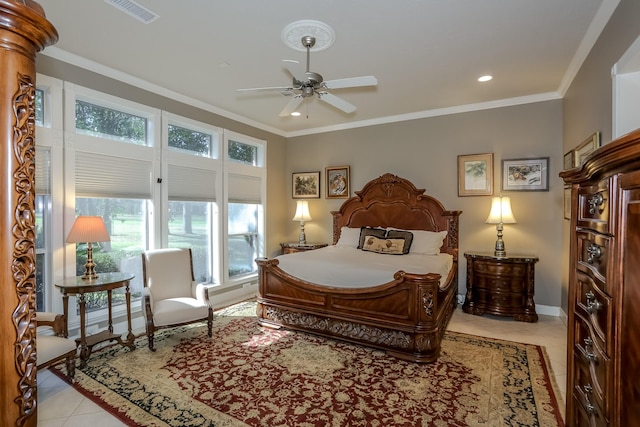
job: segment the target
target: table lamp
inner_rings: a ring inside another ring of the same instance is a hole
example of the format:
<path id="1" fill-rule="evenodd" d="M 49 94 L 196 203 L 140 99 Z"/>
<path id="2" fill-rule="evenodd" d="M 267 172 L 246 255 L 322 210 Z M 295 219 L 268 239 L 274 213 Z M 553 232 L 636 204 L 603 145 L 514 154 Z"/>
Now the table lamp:
<path id="1" fill-rule="evenodd" d="M 103 242 L 110 241 L 110 237 L 108 233 L 102 217 L 98 216 L 78 216 L 73 225 L 66 240 L 67 243 L 87 243 L 87 260 L 85 264 L 85 271 L 83 276 L 81 276 L 82 280 L 95 280 L 98 276 L 95 271 L 95 264 L 92 255 L 92 242 Z"/>
<path id="2" fill-rule="evenodd" d="M 295 221 L 300 221 L 300 225 L 299 244 L 306 244 L 306 238 L 304 228 L 304 222 L 312 219 L 309 212 L 308 201 L 297 201 L 297 206 L 295 214 L 292 220 Z"/>
<path id="3" fill-rule="evenodd" d="M 505 246 L 502 238 L 503 234 L 503 224 L 507 224 L 518 223 L 512 213 L 510 202 L 510 197 L 498 196 L 500 197 L 493 197 L 492 202 L 491 211 L 485 223 L 496 224 L 497 234 L 497 238 L 494 255 L 498 257 L 502 257 L 506 256 Z"/>

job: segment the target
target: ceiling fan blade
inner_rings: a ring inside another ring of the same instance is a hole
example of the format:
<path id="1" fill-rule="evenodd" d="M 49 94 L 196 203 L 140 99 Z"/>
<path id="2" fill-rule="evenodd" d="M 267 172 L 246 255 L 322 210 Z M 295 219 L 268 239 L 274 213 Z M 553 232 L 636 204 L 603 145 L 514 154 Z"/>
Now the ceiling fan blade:
<path id="1" fill-rule="evenodd" d="M 347 113 L 351 113 L 357 110 L 355 106 L 340 98 L 328 92 L 318 92 L 319 99 Z"/>
<path id="2" fill-rule="evenodd" d="M 377 79 L 373 76 L 362 76 L 360 77 L 346 78 L 342 79 L 330 80 L 324 82 L 324 86 L 328 89 L 336 89 L 352 87 L 373 86 L 377 85 Z"/>
<path id="3" fill-rule="evenodd" d="M 288 91 L 292 91 L 294 88 L 290 86 L 287 86 L 283 87 L 268 87 L 252 88 L 248 88 L 238 89 L 235 91 L 240 92 L 252 92 L 271 91 L 284 92 Z"/>
<path id="4" fill-rule="evenodd" d="M 286 68 L 290 75 L 295 79 L 301 81 L 305 81 L 305 71 L 304 66 L 297 61 L 293 60 L 282 60 L 283 64 Z"/>
<path id="5" fill-rule="evenodd" d="M 290 114 L 296 110 L 296 109 L 304 99 L 301 95 L 296 95 L 288 102 L 284 109 L 280 112 L 279 116 L 281 117 L 285 117 L 290 115 Z"/>

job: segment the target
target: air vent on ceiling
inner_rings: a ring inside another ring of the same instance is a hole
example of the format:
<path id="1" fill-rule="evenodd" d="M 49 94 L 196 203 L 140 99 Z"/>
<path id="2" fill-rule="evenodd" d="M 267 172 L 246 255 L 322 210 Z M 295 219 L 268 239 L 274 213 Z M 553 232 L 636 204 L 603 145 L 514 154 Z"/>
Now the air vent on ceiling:
<path id="1" fill-rule="evenodd" d="M 141 5 L 132 0 L 105 0 L 105 2 L 124 12 L 146 24 L 150 23 L 157 19 L 160 16 Z"/>

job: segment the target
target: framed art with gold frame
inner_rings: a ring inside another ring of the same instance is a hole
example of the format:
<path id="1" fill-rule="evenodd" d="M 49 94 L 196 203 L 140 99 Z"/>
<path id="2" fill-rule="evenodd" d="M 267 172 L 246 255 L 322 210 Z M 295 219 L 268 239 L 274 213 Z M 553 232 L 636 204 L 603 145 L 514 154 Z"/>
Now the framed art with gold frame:
<path id="1" fill-rule="evenodd" d="M 350 166 L 339 166 L 337 167 L 329 167 L 325 168 L 326 184 L 326 198 L 348 198 L 350 195 Z"/>
<path id="2" fill-rule="evenodd" d="M 601 145 L 600 132 L 596 132 L 593 134 L 579 145 L 574 151 L 574 166 L 581 166 L 584 162 L 587 157 Z"/>
<path id="3" fill-rule="evenodd" d="M 484 154 L 462 155 L 458 155 L 458 196 L 474 196 L 493 195 L 493 153 L 482 153 Z"/>

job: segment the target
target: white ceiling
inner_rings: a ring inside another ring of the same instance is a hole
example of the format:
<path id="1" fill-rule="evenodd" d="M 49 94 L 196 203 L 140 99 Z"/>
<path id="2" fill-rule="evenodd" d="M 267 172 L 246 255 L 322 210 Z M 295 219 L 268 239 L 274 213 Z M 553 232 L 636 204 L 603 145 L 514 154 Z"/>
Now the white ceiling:
<path id="1" fill-rule="evenodd" d="M 59 33 L 59 43 L 43 52 L 48 55 L 207 109 L 281 135 L 289 136 L 503 105 L 509 105 L 561 97 L 619 0 L 261 0 L 136 0 L 160 16 L 154 22 L 144 24 L 101 0 L 38 0 Z M 321 21 L 335 29 L 335 42 L 329 48 L 311 53 L 311 70 L 321 74 L 327 80 L 373 74 L 378 80 L 378 86 L 336 90 L 332 93 L 359 107 L 354 113 L 346 114 L 314 98 L 305 100 L 301 117 L 278 117 L 289 99 L 277 92 L 238 94 L 238 88 L 290 85 L 290 78 L 282 64 L 283 58 L 306 62 L 306 53 L 285 46 L 280 34 L 289 23 L 303 19 Z M 475 80 L 483 74 L 493 74 L 493 81 L 481 84 Z"/>

